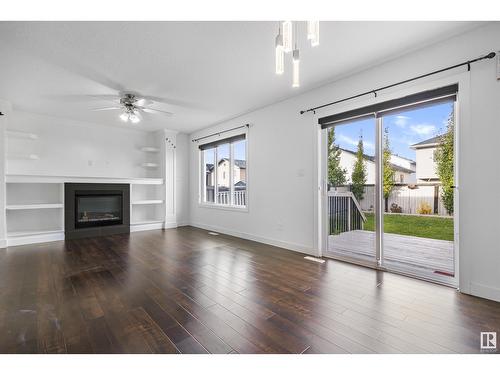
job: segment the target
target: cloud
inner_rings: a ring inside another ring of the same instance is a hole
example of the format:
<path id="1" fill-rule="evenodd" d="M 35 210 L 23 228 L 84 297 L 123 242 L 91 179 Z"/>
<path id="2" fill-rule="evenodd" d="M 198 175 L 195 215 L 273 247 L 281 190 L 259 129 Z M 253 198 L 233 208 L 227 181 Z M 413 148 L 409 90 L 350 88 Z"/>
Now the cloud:
<path id="1" fill-rule="evenodd" d="M 394 124 L 401 128 L 405 128 L 411 118 L 407 116 L 400 115 L 396 115 L 398 116 L 395 116 Z"/>
<path id="2" fill-rule="evenodd" d="M 411 125 L 410 128 L 413 133 L 422 136 L 429 136 L 435 133 L 436 133 L 437 129 L 435 125 L 431 124 L 417 124 L 415 125 Z"/>
<path id="3" fill-rule="evenodd" d="M 340 143 L 344 143 L 350 146 L 358 147 L 357 146 L 359 140 L 343 134 L 339 134 L 337 138 L 339 142 Z M 368 150 L 374 151 L 375 147 L 373 143 L 365 140 L 363 140 L 363 144 L 365 151 Z"/>

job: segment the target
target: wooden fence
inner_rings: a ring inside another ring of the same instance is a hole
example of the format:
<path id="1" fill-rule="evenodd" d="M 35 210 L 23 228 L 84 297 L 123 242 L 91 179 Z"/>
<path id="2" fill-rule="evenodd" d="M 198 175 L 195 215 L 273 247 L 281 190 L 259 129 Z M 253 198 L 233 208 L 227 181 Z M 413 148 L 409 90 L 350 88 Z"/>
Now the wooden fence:
<path id="1" fill-rule="evenodd" d="M 418 214 L 420 206 L 424 203 L 430 206 L 433 214 L 444 216 L 448 216 L 447 212 L 443 204 L 441 196 L 442 192 L 442 187 L 438 184 L 424 183 L 426 184 L 407 185 L 395 184 L 388 200 L 389 213 L 392 203 L 401 208 L 401 213 L 412 214 Z M 365 185 L 363 199 L 359 201 L 362 211 L 373 211 L 375 206 L 375 189 L 374 185 Z M 349 191 L 349 186 L 337 187 L 337 191 Z"/>

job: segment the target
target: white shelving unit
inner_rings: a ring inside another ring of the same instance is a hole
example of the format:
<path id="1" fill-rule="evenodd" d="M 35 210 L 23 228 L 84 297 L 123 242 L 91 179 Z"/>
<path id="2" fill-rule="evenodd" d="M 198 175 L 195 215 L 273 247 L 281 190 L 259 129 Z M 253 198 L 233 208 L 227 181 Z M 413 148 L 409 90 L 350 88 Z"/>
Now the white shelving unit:
<path id="1" fill-rule="evenodd" d="M 61 203 L 56 203 L 54 204 L 30 204 L 12 205 L 8 205 L 6 206 L 6 210 L 28 210 L 49 209 L 61 209 L 65 206 Z"/>
<path id="2" fill-rule="evenodd" d="M 164 200 L 157 200 L 154 199 L 150 200 L 144 200 L 132 201 L 132 205 L 144 205 L 159 204 L 163 204 L 164 202 Z"/>
<path id="3" fill-rule="evenodd" d="M 160 152 L 160 148 L 151 146 L 144 146 L 139 149 L 143 152 L 150 153 L 158 153 Z"/>
<path id="4" fill-rule="evenodd" d="M 147 162 L 145 162 L 140 165 L 144 168 L 148 168 L 155 169 L 159 167 L 159 164 L 157 163 Z"/>
<path id="5" fill-rule="evenodd" d="M 6 201 L 4 206 L 6 219 L 7 245 L 12 246 L 60 240 L 64 240 L 64 183 L 85 183 L 130 184 L 130 228 L 131 232 L 166 228 L 167 217 L 172 217 L 173 205 L 167 205 L 172 199 L 172 188 L 166 186 L 166 152 L 170 152 L 168 160 L 173 160 L 172 150 L 166 148 L 164 131 L 154 134 L 146 144 L 138 147 L 143 157 L 133 163 L 135 167 L 139 165 L 143 167 L 144 177 L 126 178 L 73 176 L 61 175 L 5 174 L 6 188 Z M 39 159 L 36 149 L 38 143 L 33 141 L 38 140 L 38 134 L 11 130 L 6 132 L 7 137 L 12 138 L 13 147 L 11 153 L 6 153 L 5 158 L 10 159 L 25 159 L 27 163 Z M 170 220 L 170 225 L 175 225 L 175 218 Z M 18 160 L 14 163 L 23 163 L 23 160 Z M 173 181 L 175 177 L 170 177 L 168 181 Z M 166 215 L 169 208 L 169 216 Z"/>
<path id="6" fill-rule="evenodd" d="M 63 201 L 64 187 L 62 183 L 29 183 L 7 182 L 6 187 L 6 196 L 7 238 L 9 246 L 30 243 L 45 242 L 64 239 L 64 206 Z"/>
<path id="7" fill-rule="evenodd" d="M 131 186 L 131 190 L 130 194 L 131 198 L 131 206 L 130 210 L 131 214 L 131 231 L 147 230 L 152 229 L 158 229 L 163 228 L 165 214 L 164 185 L 148 185 L 136 184 Z"/>

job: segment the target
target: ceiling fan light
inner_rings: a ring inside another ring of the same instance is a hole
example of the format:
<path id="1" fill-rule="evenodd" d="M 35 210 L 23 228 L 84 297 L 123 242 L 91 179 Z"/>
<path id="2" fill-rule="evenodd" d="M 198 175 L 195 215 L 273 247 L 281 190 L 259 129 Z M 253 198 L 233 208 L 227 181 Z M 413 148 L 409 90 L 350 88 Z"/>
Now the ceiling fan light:
<path id="1" fill-rule="evenodd" d="M 129 117 L 128 113 L 124 112 L 119 116 L 120 118 L 123 122 L 127 122 L 129 118 Z"/>
<path id="2" fill-rule="evenodd" d="M 139 116 L 134 113 L 132 113 L 129 117 L 130 121 L 134 124 L 136 124 L 140 122 L 140 120 Z"/>

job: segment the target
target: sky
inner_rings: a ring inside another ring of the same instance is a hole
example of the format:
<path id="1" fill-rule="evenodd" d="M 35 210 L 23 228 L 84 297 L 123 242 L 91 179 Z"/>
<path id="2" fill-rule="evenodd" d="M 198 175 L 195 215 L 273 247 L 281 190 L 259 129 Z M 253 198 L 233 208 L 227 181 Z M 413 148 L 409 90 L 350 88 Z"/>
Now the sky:
<path id="1" fill-rule="evenodd" d="M 234 159 L 245 160 L 246 158 L 246 141 L 242 140 L 244 141 L 234 142 Z M 224 144 L 219 146 L 218 147 L 218 155 L 219 159 L 225 158 L 229 158 L 229 144 Z M 205 154 L 205 162 L 208 164 L 213 164 L 213 148 L 212 151 L 208 150 Z"/>
<path id="2" fill-rule="evenodd" d="M 392 153 L 414 160 L 415 160 L 415 150 L 411 149 L 409 146 L 441 134 L 445 131 L 448 118 L 453 108 L 453 103 L 443 103 L 414 110 L 397 113 L 383 118 L 383 126 L 388 128 L 389 134 L 389 142 Z M 367 119 L 348 123 L 342 125 L 338 125 L 335 129 L 336 144 L 340 147 L 354 151 L 356 150 L 360 134 L 362 134 L 365 154 L 374 156 L 375 152 L 375 119 Z"/>

